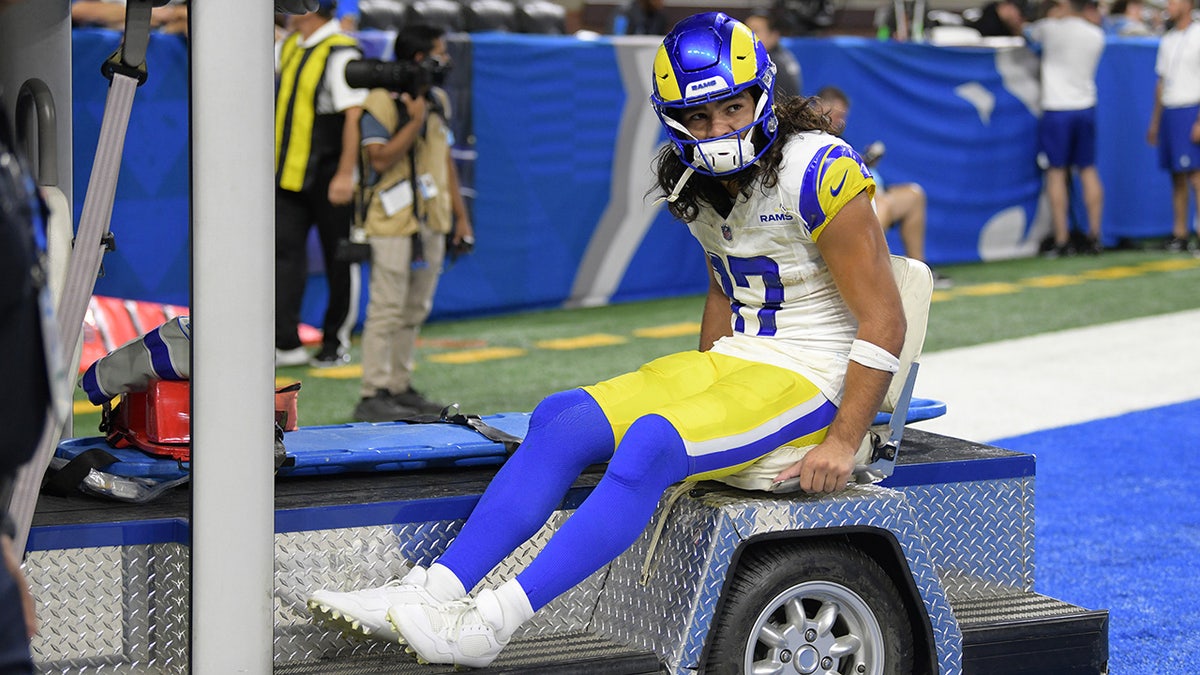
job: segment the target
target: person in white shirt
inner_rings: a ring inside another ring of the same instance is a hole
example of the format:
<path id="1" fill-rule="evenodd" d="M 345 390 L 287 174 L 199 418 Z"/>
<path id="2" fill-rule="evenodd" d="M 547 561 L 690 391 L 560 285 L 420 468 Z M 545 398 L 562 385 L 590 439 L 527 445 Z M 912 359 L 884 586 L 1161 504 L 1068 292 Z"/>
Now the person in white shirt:
<path id="1" fill-rule="evenodd" d="M 1104 197 L 1103 188 L 1096 166 L 1096 72 L 1106 41 L 1103 29 L 1085 16 L 1089 0 L 1069 0 L 1059 4 L 1050 15 L 1027 26 L 1026 37 L 1041 48 L 1041 103 L 1043 111 L 1038 130 L 1039 161 L 1045 169 L 1045 188 L 1051 209 L 1054 243 L 1047 255 L 1056 257 L 1072 254 L 1068 219 L 1071 168 L 1078 170 L 1088 222 L 1088 232 L 1085 252 L 1095 254 L 1102 250 L 1101 225 Z"/>
<path id="2" fill-rule="evenodd" d="M 277 47 L 276 140 L 276 264 L 275 341 L 277 366 L 311 365 L 321 367 L 341 365 L 349 361 L 350 332 L 357 321 L 360 284 L 357 263 L 337 256 L 339 242 L 349 238 L 353 212 L 352 202 L 360 139 L 359 122 L 368 91 L 350 87 L 345 78 L 346 63 L 363 57 L 356 39 L 344 33 L 334 15 L 337 0 L 319 0 L 317 11 L 288 17 L 292 32 Z M 322 348 L 311 358 L 299 339 L 300 314 L 308 276 L 307 247 L 308 232 L 315 226 L 318 233 L 329 291 L 323 326 Z"/>
<path id="3" fill-rule="evenodd" d="M 1166 244 L 1167 251 L 1197 250 L 1196 241 L 1189 243 L 1188 218 L 1189 184 L 1193 193 L 1200 199 L 1200 31 L 1192 17 L 1194 0 L 1168 0 L 1167 15 L 1173 26 L 1161 39 L 1157 54 L 1155 71 L 1158 76 L 1154 104 L 1147 135 L 1148 144 L 1158 147 L 1160 165 L 1171 174 L 1173 216 L 1172 233 Z"/>

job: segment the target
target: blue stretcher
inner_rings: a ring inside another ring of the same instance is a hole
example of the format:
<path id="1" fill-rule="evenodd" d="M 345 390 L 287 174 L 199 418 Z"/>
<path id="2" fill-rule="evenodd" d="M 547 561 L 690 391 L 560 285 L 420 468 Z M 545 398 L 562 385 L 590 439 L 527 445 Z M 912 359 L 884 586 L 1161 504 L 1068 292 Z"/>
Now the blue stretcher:
<path id="1" fill-rule="evenodd" d="M 490 440 L 474 430 L 461 425 L 438 422 L 424 423 L 388 422 L 384 423 L 358 423 L 305 427 L 284 434 L 284 443 L 289 461 L 278 469 L 277 476 L 309 476 L 356 472 L 384 472 L 502 464 L 507 454 L 504 444 Z M 174 481 L 189 475 L 190 463 L 149 455 L 135 448 L 111 448 L 103 437 L 87 437 L 67 440 L 58 445 L 55 458 L 65 463 L 88 451 L 100 449 L 118 459 L 102 470 L 116 476 L 154 481 Z M 486 424 L 518 437 L 527 433 L 530 413 L 511 412 L 481 417 Z M 912 399 L 905 422 L 910 423 L 937 417 L 945 413 L 944 402 L 927 399 Z M 880 412 L 875 424 L 887 424 L 891 416 Z"/>

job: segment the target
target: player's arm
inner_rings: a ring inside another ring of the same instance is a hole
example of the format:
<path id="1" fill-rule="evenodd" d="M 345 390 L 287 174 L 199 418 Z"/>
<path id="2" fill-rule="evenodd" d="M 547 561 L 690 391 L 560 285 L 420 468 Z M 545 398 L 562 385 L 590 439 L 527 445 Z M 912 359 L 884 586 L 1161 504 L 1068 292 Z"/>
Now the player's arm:
<path id="1" fill-rule="evenodd" d="M 708 351 L 721 338 L 732 334 L 731 309 L 730 300 L 724 293 L 714 274 L 710 272 L 709 276 L 710 280 L 702 316 L 699 347 L 699 351 Z M 706 258 L 706 268 L 708 263 Z"/>
<path id="2" fill-rule="evenodd" d="M 825 227 L 817 245 L 847 306 L 858 322 L 856 340 L 873 345 L 893 357 L 898 357 L 903 344 L 906 325 L 899 294 L 891 269 L 886 239 L 870 204 L 868 193 L 864 190 L 844 205 Z M 845 487 L 854 469 L 854 457 L 882 402 L 892 378 L 892 372 L 885 368 L 870 367 L 852 359 L 847 366 L 842 402 L 824 440 L 803 459 L 776 476 L 776 482 L 799 476 L 801 489 L 812 492 L 832 492 Z"/>
<path id="3" fill-rule="evenodd" d="M 360 123 L 363 108 L 356 106 L 344 110 L 344 119 L 342 133 L 342 146 L 337 168 L 328 188 L 328 198 L 331 204 L 336 205 L 349 204 L 353 197 L 354 189 L 354 174 L 357 164 L 361 136 Z"/>

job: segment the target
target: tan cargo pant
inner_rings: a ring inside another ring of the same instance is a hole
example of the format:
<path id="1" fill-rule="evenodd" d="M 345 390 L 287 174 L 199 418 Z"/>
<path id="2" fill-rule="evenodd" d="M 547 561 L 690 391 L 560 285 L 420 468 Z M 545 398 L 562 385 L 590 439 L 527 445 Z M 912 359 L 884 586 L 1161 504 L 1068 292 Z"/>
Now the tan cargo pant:
<path id="1" fill-rule="evenodd" d="M 415 271 L 411 264 L 412 245 L 410 236 L 374 237 L 369 238 L 372 254 L 367 313 L 362 339 L 362 397 L 371 397 L 381 388 L 396 393 L 405 392 L 410 385 L 415 356 L 415 347 L 420 328 L 429 315 L 445 252 L 445 235 L 428 232 L 422 237 L 426 266 Z"/>

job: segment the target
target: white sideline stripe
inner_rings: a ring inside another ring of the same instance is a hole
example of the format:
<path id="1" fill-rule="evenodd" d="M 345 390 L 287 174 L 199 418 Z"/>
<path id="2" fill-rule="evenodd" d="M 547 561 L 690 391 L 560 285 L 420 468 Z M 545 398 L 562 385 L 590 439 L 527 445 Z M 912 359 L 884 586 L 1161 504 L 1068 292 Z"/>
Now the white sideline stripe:
<path id="1" fill-rule="evenodd" d="M 974 441 L 984 442 L 1192 400 L 1200 399 L 1200 362 L 1196 348 L 1200 327 L 1200 309 L 1043 334 L 982 345 L 923 354 L 914 395 L 946 402 L 947 412 L 942 417 L 914 424 L 915 428 Z"/>

